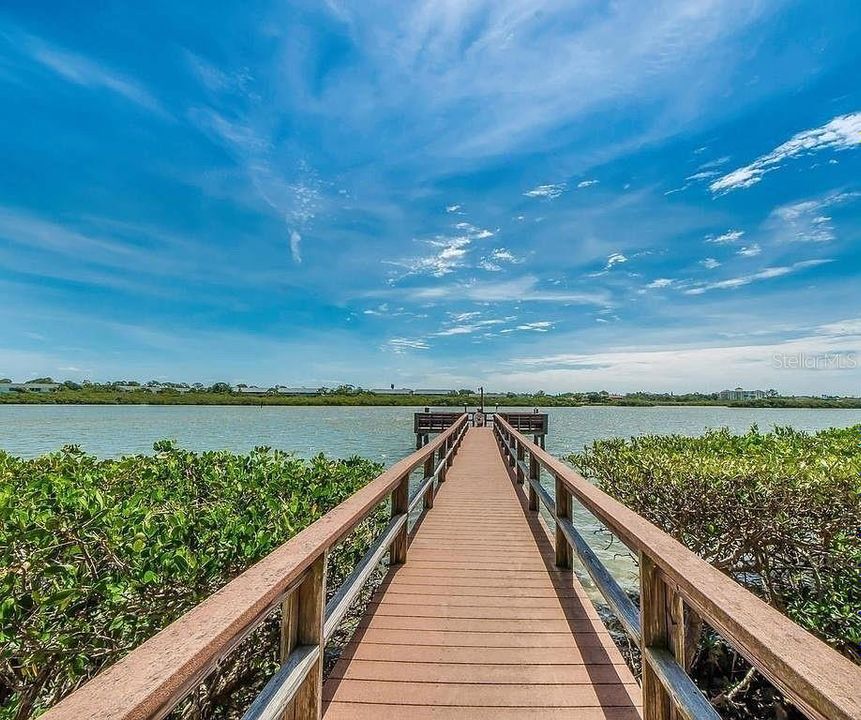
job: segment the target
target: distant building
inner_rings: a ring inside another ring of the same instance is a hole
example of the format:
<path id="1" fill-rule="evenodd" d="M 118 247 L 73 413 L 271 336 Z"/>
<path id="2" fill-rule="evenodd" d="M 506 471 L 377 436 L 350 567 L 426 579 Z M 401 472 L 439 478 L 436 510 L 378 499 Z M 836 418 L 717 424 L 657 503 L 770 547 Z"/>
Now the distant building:
<path id="1" fill-rule="evenodd" d="M 732 390 L 724 390 L 719 392 L 718 395 L 719 399 L 724 400 L 737 401 L 756 400 L 768 397 L 766 391 L 760 390 L 746 390 L 740 387 L 738 387 Z"/>
<path id="2" fill-rule="evenodd" d="M 0 393 L 17 392 L 32 392 L 43 393 L 57 391 L 60 387 L 60 383 L 0 383 Z"/>
<path id="3" fill-rule="evenodd" d="M 412 394 L 419 395 L 446 396 L 453 395 L 457 394 L 455 390 L 445 389 L 415 389 Z"/>
<path id="4" fill-rule="evenodd" d="M 375 394 L 384 395 L 410 395 L 414 394 L 414 390 L 407 388 L 384 388 L 382 389 L 372 389 L 371 392 Z"/>
<path id="5" fill-rule="evenodd" d="M 187 386 L 168 384 L 157 384 L 137 385 L 123 384 L 113 385 L 114 389 L 121 392 L 131 392 L 142 391 L 154 393 L 165 391 L 174 391 L 180 393 L 185 393 L 190 392 L 191 388 Z"/>
<path id="6" fill-rule="evenodd" d="M 237 386 L 232 388 L 233 392 L 240 394 L 253 395 L 265 395 L 269 393 L 269 389 L 256 386 Z"/>
<path id="7" fill-rule="evenodd" d="M 319 390 L 315 388 L 299 387 L 292 387 L 278 386 L 274 389 L 279 395 L 300 396 L 311 396 L 319 394 Z"/>

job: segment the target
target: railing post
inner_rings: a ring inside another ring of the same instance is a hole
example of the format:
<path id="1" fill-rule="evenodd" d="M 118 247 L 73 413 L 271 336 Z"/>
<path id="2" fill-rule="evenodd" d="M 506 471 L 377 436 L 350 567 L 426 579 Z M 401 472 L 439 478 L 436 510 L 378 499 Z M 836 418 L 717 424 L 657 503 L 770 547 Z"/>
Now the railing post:
<path id="1" fill-rule="evenodd" d="M 439 448 L 438 452 L 438 456 L 437 463 L 442 463 L 438 477 L 438 482 L 441 483 L 445 481 L 446 477 L 447 464 L 443 462 L 446 454 L 445 443 L 443 443 Z"/>
<path id="2" fill-rule="evenodd" d="M 642 684 L 643 716 L 644 720 L 671 720 L 673 711 L 671 698 L 652 667 L 646 649 L 657 648 L 673 651 L 670 635 L 670 593 L 660 570 L 647 554 L 641 552 L 639 557 L 640 571 L 640 599 L 643 655 L 642 662 Z"/>
<path id="3" fill-rule="evenodd" d="M 425 492 L 423 502 L 423 508 L 428 509 L 433 508 L 434 500 L 434 485 L 433 481 Z M 432 475 L 434 471 L 434 454 L 432 451 L 425 461 L 423 471 L 423 477 L 426 478 Z"/>
<path id="4" fill-rule="evenodd" d="M 572 520 L 572 502 L 571 495 L 559 476 L 555 477 L 555 512 L 557 519 L 567 519 Z M 556 567 L 568 569 L 572 568 L 572 548 L 557 520 L 555 536 L 555 545 Z"/>
<path id="5" fill-rule="evenodd" d="M 327 554 L 325 551 L 309 568 L 300 586 L 287 597 L 282 604 L 281 647 L 281 659 L 284 663 L 298 645 L 318 645 L 320 655 L 297 692 L 290 706 L 283 717 L 290 720 L 320 720 L 322 712 L 323 659 L 325 643 L 323 632 L 325 619 L 326 577 L 326 566 Z"/>
<path id="6" fill-rule="evenodd" d="M 410 476 L 408 472 L 401 480 L 392 492 L 391 497 L 391 517 L 395 517 L 406 513 L 409 507 L 409 482 Z M 390 547 L 390 565 L 396 565 L 405 563 L 407 558 L 407 543 L 408 539 L 406 522 L 394 539 Z"/>

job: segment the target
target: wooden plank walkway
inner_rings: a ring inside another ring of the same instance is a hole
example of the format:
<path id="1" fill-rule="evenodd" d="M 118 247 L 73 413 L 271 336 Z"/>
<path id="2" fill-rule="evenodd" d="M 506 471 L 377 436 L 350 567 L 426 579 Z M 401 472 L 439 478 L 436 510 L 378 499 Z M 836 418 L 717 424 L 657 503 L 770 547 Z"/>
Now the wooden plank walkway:
<path id="1" fill-rule="evenodd" d="M 536 513 L 528 511 L 525 498 L 512 481 L 490 428 L 471 428 L 430 509 L 413 535 L 406 564 L 393 569 L 373 598 L 354 636 L 323 687 L 326 720 L 408 720 L 494 719 L 638 720 L 641 716 L 640 690 L 574 574 L 554 568 L 554 548 Z"/>

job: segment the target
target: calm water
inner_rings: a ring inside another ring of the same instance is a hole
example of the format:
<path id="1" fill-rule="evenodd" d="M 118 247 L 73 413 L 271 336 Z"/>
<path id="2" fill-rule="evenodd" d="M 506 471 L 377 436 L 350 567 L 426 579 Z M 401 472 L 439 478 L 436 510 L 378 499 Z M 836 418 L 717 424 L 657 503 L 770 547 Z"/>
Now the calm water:
<path id="1" fill-rule="evenodd" d="M 143 406 L 70 406 L 0 405 L 0 449 L 21 456 L 30 457 L 56 450 L 69 443 L 79 444 L 85 451 L 105 457 L 152 452 L 152 443 L 161 439 L 174 439 L 183 447 L 196 450 L 227 449 L 242 452 L 263 444 L 308 456 L 321 452 L 340 457 L 357 454 L 389 464 L 415 449 L 412 428 L 413 407 L 285 407 Z M 755 423 L 765 430 L 782 424 L 808 430 L 861 423 L 861 410 L 804 410 L 734 409 L 717 407 L 659 407 L 653 408 L 585 407 L 550 409 L 550 430 L 546 448 L 557 455 L 579 449 L 594 439 L 650 433 L 700 434 L 704 429 L 724 426 L 742 432 Z"/>
<path id="2" fill-rule="evenodd" d="M 106 457 L 152 452 L 152 443 L 161 439 L 174 439 L 183 447 L 196 450 L 225 449 L 242 452 L 263 444 L 309 456 L 322 452 L 339 457 L 361 455 L 388 464 L 413 451 L 412 415 L 421 408 L 401 407 L 356 408 L 348 407 L 78 406 L 1 406 L 0 411 L 0 448 L 16 455 L 31 457 L 61 448 L 65 444 L 78 444 L 87 452 Z M 666 407 L 646 408 L 585 407 L 550 409 L 550 432 L 546 442 L 548 451 L 561 456 L 596 439 L 652 433 L 681 433 L 695 436 L 708 428 L 727 427 L 740 433 L 756 423 L 762 430 L 784 425 L 806 430 L 861 424 L 861 410 L 755 409 L 735 409 L 716 407 Z M 613 543 L 589 513 L 575 505 L 575 521 L 598 555 L 625 587 L 637 587 L 637 572 L 632 560 L 620 543 Z"/>

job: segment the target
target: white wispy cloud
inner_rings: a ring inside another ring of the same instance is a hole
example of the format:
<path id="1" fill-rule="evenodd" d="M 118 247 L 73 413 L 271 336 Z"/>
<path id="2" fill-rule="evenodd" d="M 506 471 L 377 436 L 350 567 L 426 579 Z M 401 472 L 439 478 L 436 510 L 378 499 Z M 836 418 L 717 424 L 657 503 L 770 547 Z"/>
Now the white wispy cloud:
<path id="1" fill-rule="evenodd" d="M 587 188 L 594 185 L 598 184 L 600 182 L 596 179 L 590 179 L 579 182 L 576 187 L 579 189 Z"/>
<path id="2" fill-rule="evenodd" d="M 138 227 L 125 223 L 114 223 L 103 218 L 91 217 L 86 223 L 76 219 L 61 222 L 44 218 L 22 209 L 0 205 L 0 241 L 0 263 L 7 269 L 104 286 L 158 292 L 157 286 L 144 280 L 148 276 L 199 278 L 199 263 L 194 257 L 205 251 L 203 247 L 185 238 L 164 232 L 155 227 Z M 211 271 L 213 278 L 219 273 L 216 269 Z"/>
<path id="3" fill-rule="evenodd" d="M 609 255 L 606 263 L 605 270 L 609 270 L 616 265 L 622 264 L 628 262 L 628 258 L 621 253 L 616 252 Z"/>
<path id="4" fill-rule="evenodd" d="M 215 65 L 209 62 L 201 56 L 187 50 L 185 54 L 187 62 L 192 72 L 209 91 L 215 93 L 229 93 L 258 100 L 259 98 L 253 91 L 254 76 L 251 70 L 246 66 L 241 67 L 237 70 L 229 70 Z"/>
<path id="5" fill-rule="evenodd" d="M 817 332 L 821 334 L 834 337 L 853 336 L 861 336 L 861 318 L 851 318 L 845 320 L 821 325 L 816 328 Z"/>
<path id="6" fill-rule="evenodd" d="M 290 230 L 290 248 L 293 261 L 298 264 L 302 262 L 301 249 L 301 236 L 299 232 L 295 230 Z"/>
<path id="7" fill-rule="evenodd" d="M 737 255 L 744 257 L 753 257 L 757 256 L 761 254 L 762 250 L 759 244 L 755 243 L 738 249 Z"/>
<path id="8" fill-rule="evenodd" d="M 676 280 L 669 278 L 658 278 L 651 282 L 646 285 L 647 288 L 654 289 L 659 289 L 668 287 L 674 284 Z"/>
<path id="9" fill-rule="evenodd" d="M 715 269 L 721 266 L 721 263 L 714 258 L 708 257 L 700 261 L 698 263 L 707 269 Z"/>
<path id="10" fill-rule="evenodd" d="M 370 308 L 363 311 L 364 315 L 379 316 L 386 315 L 389 311 L 389 307 L 388 303 L 382 303 L 374 308 Z"/>
<path id="11" fill-rule="evenodd" d="M 618 391 L 632 391 L 642 388 L 644 376 L 648 378 L 650 387 L 676 391 L 680 388 L 720 390 L 725 387 L 736 387 L 742 377 L 749 386 L 767 388 L 776 386 L 778 390 L 821 392 L 824 369 L 800 369 L 778 375 L 775 371 L 775 358 L 819 356 L 826 353 L 855 353 L 861 341 L 861 318 L 844 321 L 795 333 L 787 339 L 728 345 L 710 343 L 706 345 L 668 344 L 645 349 L 637 345 L 610 348 L 590 353 L 553 353 L 512 358 L 500 372 L 490 374 L 486 380 L 501 387 L 526 388 L 540 387 L 557 392 L 574 387 L 603 387 Z M 857 388 L 861 370 L 834 370 L 833 382 L 838 374 L 849 393 Z"/>
<path id="12" fill-rule="evenodd" d="M 501 318 L 493 318 L 462 324 L 456 324 L 442 329 L 434 334 L 443 337 L 450 336 L 470 334 L 495 326 L 505 324 L 507 321 Z"/>
<path id="13" fill-rule="evenodd" d="M 708 236 L 705 238 L 706 242 L 716 244 L 730 244 L 734 243 L 742 237 L 744 236 L 745 232 L 740 230 L 730 230 L 718 236 Z"/>
<path id="14" fill-rule="evenodd" d="M 471 263 L 467 261 L 473 242 L 487 239 L 496 235 L 493 231 L 479 227 L 467 222 L 459 222 L 454 226 L 461 234 L 450 236 L 441 235 L 431 240 L 421 241 L 433 250 L 431 254 L 417 257 L 384 261 L 384 263 L 405 269 L 404 276 L 417 275 L 430 275 L 436 277 L 441 277 L 451 273 L 458 269 L 469 267 Z"/>
<path id="15" fill-rule="evenodd" d="M 566 189 L 566 183 L 559 183 L 557 184 L 547 184 L 538 186 L 524 193 L 525 196 L 533 198 L 554 199 L 558 198 Z"/>
<path id="16" fill-rule="evenodd" d="M 634 106 L 642 99 L 665 101 L 664 114 L 672 120 L 657 130 L 651 122 L 638 136 L 677 132 L 676 120 L 687 119 L 713 107 L 714 84 L 724 85 L 743 61 L 743 53 L 725 53 L 726 43 L 735 43 L 743 29 L 773 9 L 750 4 L 741 9 L 720 3 L 640 3 L 630 7 L 612 6 L 599 15 L 585 14 L 578 4 L 541 0 L 512 4 L 481 0 L 469 3 L 420 1 L 389 6 L 382 21 L 376 3 L 341 3 L 333 16 L 358 48 L 365 49 L 376 83 L 369 89 L 347 74 L 340 83 L 331 81 L 329 95 L 331 113 L 366 116 L 370 105 L 388 107 L 397 102 L 413 117 L 440 119 L 429 126 L 432 132 L 422 147 L 457 160 L 497 156 L 523 148 L 535 148 L 540 137 L 545 146 L 551 131 L 594 116 L 598 108 Z M 703 68 L 711 69 L 712 82 L 705 84 L 692 81 Z M 712 61 L 718 51 L 725 59 L 716 72 Z"/>
<path id="17" fill-rule="evenodd" d="M 431 346 L 424 340 L 399 337 L 390 339 L 384 344 L 383 348 L 398 354 L 403 354 L 412 350 L 427 350 Z"/>
<path id="18" fill-rule="evenodd" d="M 684 290 L 685 295 L 699 295 L 715 289 L 733 289 L 748 285 L 755 282 L 785 276 L 809 268 L 832 262 L 829 258 L 796 262 L 792 265 L 771 267 L 758 272 L 711 283 L 704 284 Z"/>
<path id="19" fill-rule="evenodd" d="M 789 140 L 751 163 L 726 174 L 710 184 L 710 190 L 714 193 L 724 193 L 732 190 L 749 187 L 759 182 L 765 174 L 778 168 L 789 159 L 827 149 L 838 150 L 847 150 L 861 146 L 861 112 L 837 116 L 823 126 L 798 133 Z"/>
<path id="20" fill-rule="evenodd" d="M 802 201 L 779 206 L 771 212 L 767 225 L 774 230 L 778 240 L 782 241 L 823 243 L 835 239 L 836 233 L 831 217 L 825 214 L 828 209 L 861 198 L 860 192 L 837 192 L 820 198 Z"/>
<path id="21" fill-rule="evenodd" d="M 595 305 L 603 307 L 613 305 L 610 297 L 605 291 L 589 292 L 572 292 L 549 290 L 543 288 L 535 276 L 528 275 L 519 278 L 498 282 L 473 281 L 462 283 L 441 284 L 423 287 L 407 288 L 394 288 L 371 293 L 371 295 L 385 295 L 409 296 L 413 301 L 438 302 L 464 300 L 478 302 L 496 303 L 503 302 L 546 302 Z"/>
<path id="22" fill-rule="evenodd" d="M 706 170 L 697 172 L 685 178 L 690 181 L 696 181 L 708 179 L 716 176 L 720 174 L 719 171 L 713 170 Z"/>
<path id="23" fill-rule="evenodd" d="M 493 272 L 501 271 L 506 264 L 517 264 L 523 261 L 517 257 L 509 250 L 505 248 L 496 248 L 487 256 L 482 258 L 479 263 L 479 267 L 485 270 Z"/>
<path id="24" fill-rule="evenodd" d="M 730 161 L 730 156 L 722 156 L 720 157 L 706 162 L 699 165 L 698 170 L 705 171 L 713 169 L 722 166 Z"/>
<path id="25" fill-rule="evenodd" d="M 468 251 L 468 247 L 471 242 L 470 238 L 463 236 L 461 237 L 450 238 L 428 241 L 430 245 L 438 250 L 435 254 L 418 259 L 409 271 L 416 273 L 427 272 L 436 277 L 440 277 L 451 272 L 455 269 L 462 266 Z"/>
<path id="26" fill-rule="evenodd" d="M 446 210 L 447 213 L 456 213 L 461 210 L 462 206 L 459 204 L 454 204 L 452 205 L 446 206 L 445 210 Z"/>
<path id="27" fill-rule="evenodd" d="M 472 240 L 479 240 L 488 238 L 494 236 L 495 232 L 484 228 L 479 228 L 467 222 L 460 222 L 455 225 L 455 228 L 464 232 Z"/>
<path id="28" fill-rule="evenodd" d="M 454 323 L 462 323 L 471 320 L 475 318 L 480 317 L 481 313 L 477 311 L 467 311 L 469 312 L 449 313 L 450 320 Z"/>
<path id="29" fill-rule="evenodd" d="M 553 323 L 549 321 L 537 321 L 519 325 L 514 329 L 521 331 L 546 332 L 553 328 Z"/>
<path id="30" fill-rule="evenodd" d="M 168 118 L 169 115 L 155 97 L 140 83 L 86 56 L 68 51 L 31 35 L 23 35 L 23 46 L 32 59 L 68 82 L 85 88 L 107 90 L 157 115 Z"/>
<path id="31" fill-rule="evenodd" d="M 478 329 L 478 325 L 459 325 L 443 329 L 434 334 L 441 336 L 449 336 L 474 333 Z"/>
<path id="32" fill-rule="evenodd" d="M 256 121 L 244 120 L 231 120 L 210 108 L 193 108 L 188 115 L 189 119 L 206 135 L 223 147 L 233 158 L 247 179 L 248 185 L 255 195 L 279 219 L 286 225 L 290 236 L 291 253 L 295 262 L 299 262 L 294 247 L 298 248 L 301 237 L 316 216 L 323 202 L 322 184 L 313 168 L 303 160 L 286 166 L 276 160 L 276 145 L 270 137 L 268 129 Z M 299 241 L 294 243 L 293 236 L 294 231 L 299 237 Z"/>

